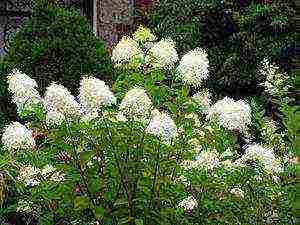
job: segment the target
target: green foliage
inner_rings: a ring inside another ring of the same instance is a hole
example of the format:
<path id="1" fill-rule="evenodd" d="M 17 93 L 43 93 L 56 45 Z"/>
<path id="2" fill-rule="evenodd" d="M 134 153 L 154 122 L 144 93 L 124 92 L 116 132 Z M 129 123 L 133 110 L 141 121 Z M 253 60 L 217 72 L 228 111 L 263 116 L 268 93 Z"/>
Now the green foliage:
<path id="1" fill-rule="evenodd" d="M 73 94 L 78 94 L 77 91 L 80 79 L 82 75 L 92 74 L 103 79 L 111 79 L 112 70 L 111 63 L 103 43 L 96 38 L 86 18 L 82 16 L 76 11 L 68 11 L 57 6 L 51 1 L 38 0 L 34 2 L 34 9 L 33 16 L 14 34 L 10 41 L 8 54 L 4 59 L 9 69 L 17 68 L 27 74 L 38 82 L 40 90 L 43 93 L 48 85 L 54 81 L 66 86 Z"/>
<path id="2" fill-rule="evenodd" d="M 208 52 L 210 65 L 210 84 L 214 89 L 225 90 L 232 94 L 238 94 L 241 92 L 244 94 L 259 93 L 261 90 L 257 88 L 263 78 L 257 72 L 257 67 L 264 57 L 268 57 L 277 62 L 281 62 L 284 67 L 289 70 L 292 68 L 290 63 L 283 64 L 293 56 L 291 51 L 294 47 L 295 39 L 294 23 L 292 19 L 295 12 L 294 5 L 285 1 L 274 1 L 267 3 L 259 3 L 256 1 L 223 1 L 218 0 L 210 1 L 196 1 L 186 0 L 178 2 L 166 0 L 161 0 L 145 19 L 147 26 L 152 28 L 159 37 L 171 37 L 175 42 L 180 53 L 184 54 L 188 51 L 198 47 L 204 48 Z"/>

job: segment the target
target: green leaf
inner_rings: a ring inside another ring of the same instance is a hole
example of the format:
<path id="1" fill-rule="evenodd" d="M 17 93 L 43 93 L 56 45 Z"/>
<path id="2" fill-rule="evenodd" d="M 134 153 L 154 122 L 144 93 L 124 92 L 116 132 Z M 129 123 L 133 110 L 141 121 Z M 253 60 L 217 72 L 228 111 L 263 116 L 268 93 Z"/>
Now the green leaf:
<path id="1" fill-rule="evenodd" d="M 89 207 L 89 201 L 87 197 L 85 196 L 76 196 L 74 199 L 74 209 L 77 210 L 81 210 L 85 209 Z"/>
<path id="2" fill-rule="evenodd" d="M 100 206 L 96 206 L 94 209 L 94 213 L 96 217 L 102 217 L 104 215 L 105 211 L 105 209 L 104 208 Z"/>

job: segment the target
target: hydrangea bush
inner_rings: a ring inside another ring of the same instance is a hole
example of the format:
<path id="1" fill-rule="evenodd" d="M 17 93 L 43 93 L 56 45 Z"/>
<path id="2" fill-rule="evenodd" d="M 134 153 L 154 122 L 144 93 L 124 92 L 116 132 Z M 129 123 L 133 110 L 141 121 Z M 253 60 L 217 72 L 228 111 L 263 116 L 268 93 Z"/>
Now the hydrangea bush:
<path id="1" fill-rule="evenodd" d="M 146 225 L 205 224 L 293 224 L 293 218 L 290 211 L 294 195 L 294 190 L 291 181 L 293 174 L 292 156 L 286 143 L 272 121 L 262 117 L 251 100 L 230 98 L 216 99 L 204 85 L 210 65 L 204 50 L 196 49 L 183 56 L 181 61 L 172 40 L 157 40 L 149 29 L 141 27 L 130 37 L 122 38 L 112 51 L 112 60 L 120 74 L 112 89 L 103 81 L 91 76 L 83 77 L 80 82 L 79 95 L 75 97 L 61 84 L 53 82 L 47 88 L 43 98 L 35 91 L 36 85 L 35 81 L 20 71 L 14 70 L 9 76 L 9 86 L 19 113 L 26 123 L 13 122 L 5 127 L 2 137 L 3 148 L 0 150 L 3 157 L 0 162 L 2 198 L 0 204 L 3 221 L 9 220 L 12 215 L 23 215 L 24 224 L 87 224 L 142 224 Z M 269 140 L 273 137 L 277 142 Z"/>

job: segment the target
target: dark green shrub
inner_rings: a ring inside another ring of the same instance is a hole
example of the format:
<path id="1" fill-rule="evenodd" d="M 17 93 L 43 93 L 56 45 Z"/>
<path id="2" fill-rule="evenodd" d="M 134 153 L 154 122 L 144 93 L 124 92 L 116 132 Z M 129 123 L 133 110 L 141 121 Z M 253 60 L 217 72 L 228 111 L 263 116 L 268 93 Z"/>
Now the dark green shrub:
<path id="1" fill-rule="evenodd" d="M 75 90 L 77 90 L 81 76 L 87 74 L 92 74 L 102 79 L 110 78 L 111 74 L 111 64 L 103 43 L 96 38 L 86 18 L 80 15 L 78 11 L 66 10 L 57 6 L 51 1 L 38 0 L 33 3 L 33 15 L 18 32 L 14 34 L 10 42 L 9 52 L 5 59 L 10 69 L 17 68 L 31 77 L 35 79 L 39 83 L 40 91 L 44 92 L 45 88 L 53 81 L 62 84 L 70 90 L 73 94 L 77 94 Z"/>
<path id="2" fill-rule="evenodd" d="M 264 57 L 269 57 L 274 61 L 281 64 L 284 69 L 288 70 L 292 68 L 291 63 L 295 41 L 294 22 L 291 20 L 295 12 L 293 3 L 289 3 L 281 0 L 273 1 L 230 1 L 212 0 L 208 1 L 198 0 L 189 0 L 179 1 L 162 0 L 159 5 L 155 7 L 151 14 L 146 21 L 148 27 L 152 28 L 159 38 L 169 36 L 176 41 L 176 45 L 180 53 L 183 54 L 192 49 L 199 46 L 206 49 L 209 55 L 211 79 L 210 85 L 216 89 L 225 90 L 229 92 L 228 94 L 251 93 L 256 93 L 260 91 L 257 86 L 263 78 L 257 72 L 257 67 Z"/>

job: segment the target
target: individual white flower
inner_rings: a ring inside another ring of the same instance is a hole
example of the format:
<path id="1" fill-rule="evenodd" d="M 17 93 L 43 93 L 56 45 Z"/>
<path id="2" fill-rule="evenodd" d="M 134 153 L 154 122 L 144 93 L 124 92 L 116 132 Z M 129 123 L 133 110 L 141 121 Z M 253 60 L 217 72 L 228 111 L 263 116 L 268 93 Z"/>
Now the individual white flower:
<path id="1" fill-rule="evenodd" d="M 247 124 L 248 126 L 251 122 L 251 109 L 249 105 L 250 104 L 248 104 L 242 100 L 236 101 L 228 97 L 226 97 L 217 102 L 209 109 L 207 117 L 208 119 L 212 119 L 216 115 L 221 125 L 229 130 L 237 130 L 241 132 L 245 132 L 247 129 Z"/>
<path id="2" fill-rule="evenodd" d="M 240 198 L 244 198 L 244 191 L 242 189 L 238 188 L 235 188 L 231 189 L 230 193 L 236 197 L 242 199 Z"/>
<path id="3" fill-rule="evenodd" d="M 203 169 L 212 170 L 217 167 L 219 166 L 220 162 L 218 153 L 215 151 L 202 151 L 198 153 L 195 160 L 196 162 L 196 166 Z"/>
<path id="4" fill-rule="evenodd" d="M 144 56 L 142 51 L 139 47 L 137 42 L 131 38 L 124 36 L 120 41 L 114 48 L 112 52 L 112 56 L 111 58 L 116 67 L 118 67 L 125 64 L 129 64 L 138 67 L 142 64 Z"/>
<path id="5" fill-rule="evenodd" d="M 198 206 L 198 202 L 197 201 L 193 196 L 190 196 L 184 199 L 179 203 L 178 207 L 183 208 L 185 211 L 190 212 L 195 208 Z"/>
<path id="6" fill-rule="evenodd" d="M 147 128 L 146 127 L 146 132 L 157 136 L 161 137 L 164 143 L 167 144 L 171 144 L 172 140 L 176 137 L 177 132 L 177 128 L 174 122 L 170 116 L 168 114 L 160 112 L 156 109 L 151 112 L 151 117 L 150 122 Z"/>
<path id="7" fill-rule="evenodd" d="M 82 105 L 86 108 L 90 110 L 97 110 L 101 108 L 102 106 L 114 104 L 116 103 L 116 98 L 105 83 L 105 82 L 96 78 L 92 77 L 86 77 L 81 80 L 80 85 L 79 92 L 79 100 Z"/>
<path id="8" fill-rule="evenodd" d="M 37 168 L 30 165 L 24 165 L 26 166 L 22 166 L 17 177 L 17 180 L 24 183 L 26 187 L 27 186 L 33 187 L 39 185 L 40 181 L 39 176 L 41 175 L 39 175 L 41 171 Z"/>
<path id="9" fill-rule="evenodd" d="M 5 127 L 3 132 L 2 141 L 2 142 L 6 148 L 11 149 L 30 149 L 35 148 L 35 141 L 31 130 L 28 129 L 23 125 L 18 122 L 13 122 Z"/>
<path id="10" fill-rule="evenodd" d="M 211 105 L 211 95 L 208 90 L 209 89 L 205 89 L 205 90 L 199 92 L 192 96 L 192 101 L 193 101 L 198 105 L 200 106 L 203 113 L 206 114 L 207 114 L 209 109 Z"/>
<path id="11" fill-rule="evenodd" d="M 56 84 L 54 81 L 46 90 L 43 102 L 47 112 L 55 111 L 55 112 L 68 116 L 80 115 L 80 106 L 78 102 L 76 101 L 74 97 L 64 86 Z"/>
<path id="12" fill-rule="evenodd" d="M 140 25 L 137 30 L 133 33 L 133 36 L 132 34 L 134 40 L 140 43 L 151 42 L 156 40 L 156 36 L 153 34 L 152 33 L 150 29 L 148 28 L 143 27 L 145 26 Z"/>
<path id="13" fill-rule="evenodd" d="M 145 61 L 146 65 L 152 66 L 155 68 L 163 68 L 170 69 L 174 67 L 176 62 L 178 61 L 178 56 L 177 52 L 175 48 L 175 45 L 173 41 L 169 39 L 164 39 L 154 44 L 154 46 L 149 49 L 148 54 L 145 58 Z"/>
<path id="14" fill-rule="evenodd" d="M 11 93 L 15 94 L 24 89 L 34 89 L 38 86 L 36 82 L 36 81 L 20 71 L 14 68 L 7 78 L 8 80 L 8 89 Z"/>
<path id="15" fill-rule="evenodd" d="M 65 181 L 65 174 L 59 172 L 55 172 L 50 178 L 50 180 L 57 183 L 61 183 L 61 182 Z"/>
<path id="16" fill-rule="evenodd" d="M 149 112 L 151 108 L 152 104 L 150 99 L 146 93 L 144 89 L 138 88 L 134 88 L 130 90 L 129 90 L 124 97 L 120 105 L 120 110 L 123 115 L 127 118 L 131 118 L 135 120 L 143 119 Z"/>
<path id="17" fill-rule="evenodd" d="M 209 69 L 208 71 L 209 65 L 208 57 L 204 49 L 199 48 L 197 48 L 193 50 L 184 55 L 180 62 L 178 68 L 177 66 L 177 71 L 179 75 L 185 84 L 196 87 L 200 86 L 203 82 L 203 81 L 207 79 L 209 75 Z"/>
<path id="18" fill-rule="evenodd" d="M 285 74 L 286 73 L 281 73 L 279 67 L 274 64 L 270 63 L 268 59 L 264 59 L 259 70 L 260 74 L 262 75 L 266 78 L 265 82 L 261 84 L 261 85 L 265 87 L 265 92 L 269 94 L 271 96 L 281 96 L 287 92 L 290 86 L 287 83 L 287 79 L 290 77 Z"/>
<path id="19" fill-rule="evenodd" d="M 265 148 L 262 146 L 257 144 L 253 144 L 248 147 L 245 151 L 245 154 L 238 160 L 242 163 L 245 163 L 250 160 L 256 161 L 257 160 L 262 163 L 263 166 L 266 172 L 271 173 L 275 173 L 275 174 L 283 172 L 283 168 L 281 165 L 280 161 L 275 157 L 274 150 L 271 148 Z"/>
<path id="20" fill-rule="evenodd" d="M 44 177 L 48 177 L 50 175 L 56 170 L 52 165 L 48 164 L 45 166 L 44 167 L 41 171 L 41 175 Z"/>

